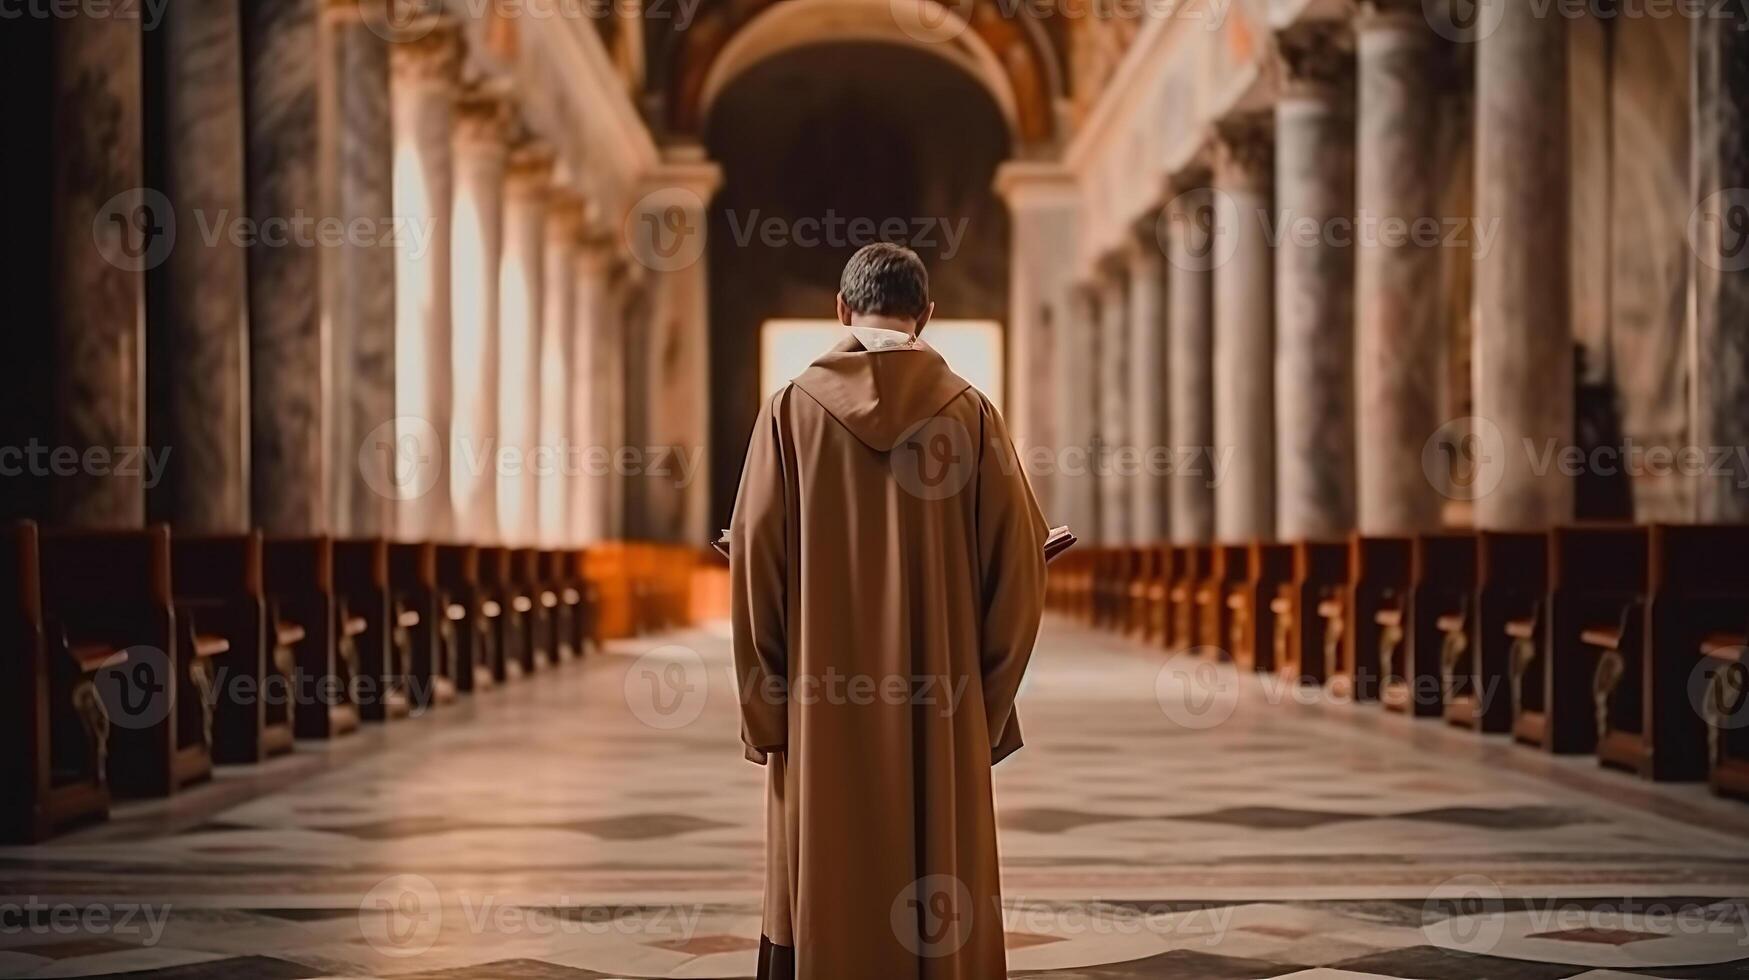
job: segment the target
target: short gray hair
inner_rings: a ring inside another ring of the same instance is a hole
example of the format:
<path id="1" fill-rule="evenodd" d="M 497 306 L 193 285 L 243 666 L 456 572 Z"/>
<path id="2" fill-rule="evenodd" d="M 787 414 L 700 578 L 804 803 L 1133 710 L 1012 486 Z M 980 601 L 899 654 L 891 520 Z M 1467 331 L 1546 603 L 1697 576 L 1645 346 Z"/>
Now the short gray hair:
<path id="1" fill-rule="evenodd" d="M 862 247 L 848 262 L 841 275 L 840 292 L 852 313 L 916 320 L 921 318 L 929 306 L 928 273 L 922 261 L 914 251 L 901 245 L 881 242 Z"/>

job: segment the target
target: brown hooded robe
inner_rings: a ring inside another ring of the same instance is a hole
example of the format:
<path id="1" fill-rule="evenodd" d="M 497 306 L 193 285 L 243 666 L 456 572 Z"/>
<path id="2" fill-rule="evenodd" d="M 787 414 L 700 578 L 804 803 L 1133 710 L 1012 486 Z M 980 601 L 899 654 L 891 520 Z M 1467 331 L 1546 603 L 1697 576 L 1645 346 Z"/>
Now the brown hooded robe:
<path id="1" fill-rule="evenodd" d="M 748 758 L 767 764 L 767 873 L 763 929 L 772 944 L 793 949 L 797 980 L 998 980 L 1006 975 L 990 766 L 1021 746 L 1014 702 L 1043 614 L 1045 525 L 999 412 L 922 341 L 872 352 L 850 337 L 765 403 L 753 432 L 731 527 L 733 641 Z M 768 948 L 760 973 L 775 972 Z"/>

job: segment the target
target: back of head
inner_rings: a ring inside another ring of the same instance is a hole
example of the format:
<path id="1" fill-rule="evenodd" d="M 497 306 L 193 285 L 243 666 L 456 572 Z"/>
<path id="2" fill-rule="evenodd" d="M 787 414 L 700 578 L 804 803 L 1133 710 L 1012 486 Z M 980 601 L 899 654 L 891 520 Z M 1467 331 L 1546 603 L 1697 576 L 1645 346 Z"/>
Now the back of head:
<path id="1" fill-rule="evenodd" d="M 915 322 L 923 317 L 929 306 L 928 272 L 915 251 L 900 245 L 882 242 L 866 246 L 857 251 L 844 268 L 841 278 L 840 293 L 849 312 L 855 315 L 878 317 Z"/>

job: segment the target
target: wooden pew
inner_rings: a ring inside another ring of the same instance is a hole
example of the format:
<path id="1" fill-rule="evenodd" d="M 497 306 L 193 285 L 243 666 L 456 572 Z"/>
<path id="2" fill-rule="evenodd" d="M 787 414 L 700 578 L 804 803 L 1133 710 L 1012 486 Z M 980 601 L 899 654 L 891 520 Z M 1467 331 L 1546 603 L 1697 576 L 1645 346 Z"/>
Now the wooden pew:
<path id="1" fill-rule="evenodd" d="M 277 646 L 291 648 L 294 671 L 292 724 L 296 738 L 325 739 L 344 735 L 358 729 L 359 711 L 352 698 L 352 681 L 357 665 L 357 648 L 353 638 L 364 628 L 361 620 L 348 616 L 344 621 L 334 590 L 332 541 L 325 537 L 268 537 L 264 542 L 264 577 L 269 609 L 268 618 L 274 625 Z"/>
<path id="2" fill-rule="evenodd" d="M 364 627 L 352 635 L 357 651 L 354 698 L 363 721 L 394 721 L 409 715 L 411 707 L 406 683 L 413 654 L 412 634 L 408 625 L 414 616 L 403 617 L 394 602 L 390 587 L 387 542 L 382 539 L 342 539 L 334 541 L 334 576 L 336 596 L 341 608 L 341 622 L 356 626 L 359 619 Z"/>
<path id="3" fill-rule="evenodd" d="M 1591 753 L 1597 751 L 1600 723 L 1626 674 L 1626 664 L 1642 643 L 1649 539 L 1646 528 L 1626 526 L 1557 527 L 1549 535 L 1549 596 L 1546 609 L 1547 621 L 1540 647 L 1516 646 L 1514 735 L 1519 741 L 1557 753 Z"/>
<path id="4" fill-rule="evenodd" d="M 43 609 L 38 527 L 32 522 L 18 522 L 4 530 L 5 561 L 0 561 L 0 630 L 5 637 L 0 652 L 0 728 L 5 744 L 0 766 L 0 841 L 32 844 L 78 824 L 107 819 L 110 802 L 107 759 L 110 734 L 109 719 L 93 679 L 103 666 L 125 669 L 125 653 L 102 659 L 87 647 L 75 655 L 59 625 L 46 619 Z"/>
<path id="5" fill-rule="evenodd" d="M 1347 593 L 1348 630 L 1344 640 L 1341 673 L 1347 675 L 1349 689 L 1357 701 L 1381 700 L 1390 711 L 1438 714 L 1439 702 L 1417 703 L 1412 683 L 1416 678 L 1409 662 L 1408 643 L 1413 539 L 1399 536 L 1365 536 L 1356 534 L 1350 540 L 1350 581 Z"/>
<path id="6" fill-rule="evenodd" d="M 520 548 L 512 551 L 512 574 L 518 593 L 513 599 L 518 611 L 522 613 L 527 640 L 528 656 L 525 666 L 531 671 L 556 665 L 558 661 L 553 616 L 557 603 L 557 596 L 544 580 L 542 554 L 534 548 Z"/>
<path id="7" fill-rule="evenodd" d="M 1514 730 L 1515 708 L 1523 683 L 1515 679 L 1515 664 L 1524 664 L 1535 658 L 1542 645 L 1546 621 L 1549 546 L 1547 533 L 1480 531 L 1477 536 L 1477 594 L 1474 634 L 1477 642 L 1471 664 L 1473 677 L 1471 688 L 1477 696 L 1471 724 L 1447 714 L 1454 723 L 1486 733 L 1506 733 Z M 1540 691 L 1541 680 L 1539 676 L 1527 679 Z"/>
<path id="8" fill-rule="evenodd" d="M 532 671 L 533 667 L 523 611 L 518 609 L 518 597 L 528 603 L 514 574 L 510 549 L 499 546 L 489 546 L 478 549 L 478 582 L 483 601 L 481 607 L 493 630 L 497 655 L 492 665 L 494 680 L 500 684 Z"/>
<path id="9" fill-rule="evenodd" d="M 1198 645 L 1199 623 L 1197 600 L 1198 589 L 1208 576 L 1213 563 L 1213 549 L 1211 545 L 1198 544 L 1179 547 L 1179 561 L 1169 584 L 1168 599 L 1171 608 L 1170 631 L 1166 644 L 1170 649 L 1184 650 Z"/>
<path id="10" fill-rule="evenodd" d="M 553 631 L 556 655 L 561 660 L 579 658 L 584 654 L 586 639 L 586 609 L 581 574 L 581 554 L 573 549 L 544 550 L 541 554 L 542 574 L 555 601 L 552 607 Z"/>
<path id="11" fill-rule="evenodd" d="M 1215 569 L 1211 577 L 1214 593 L 1209 613 L 1214 619 L 1210 624 L 1210 637 L 1215 647 L 1227 651 L 1228 658 L 1242 670 L 1254 670 L 1255 656 L 1249 640 L 1256 613 L 1251 605 L 1249 594 L 1250 566 L 1250 544 L 1218 546 L 1215 553 Z"/>
<path id="12" fill-rule="evenodd" d="M 1417 699 L 1415 714 L 1443 717 L 1454 724 L 1473 728 L 1479 704 L 1475 665 L 1477 638 L 1475 629 L 1478 581 L 1478 541 L 1473 531 L 1419 534 L 1415 540 L 1409 620 L 1411 629 L 1406 656 L 1412 692 Z M 1419 704 L 1422 697 L 1431 698 L 1431 705 Z"/>
<path id="13" fill-rule="evenodd" d="M 457 689 L 450 665 L 454 660 L 455 631 L 448 619 L 448 604 L 443 601 L 438 583 L 436 546 L 432 543 L 390 542 L 388 546 L 389 589 L 396 630 L 405 633 L 406 654 L 404 687 L 411 710 L 415 712 L 456 701 Z"/>
<path id="14" fill-rule="evenodd" d="M 1167 631 L 1169 579 L 1175 558 L 1175 549 L 1168 545 L 1160 545 L 1145 550 L 1140 586 L 1140 615 L 1142 622 L 1141 640 L 1150 645 L 1164 644 Z"/>
<path id="15" fill-rule="evenodd" d="M 1158 550 L 1154 548 L 1136 546 L 1128 549 L 1128 573 L 1125 585 L 1124 630 L 1126 636 L 1139 640 L 1145 640 L 1149 632 L 1149 618 L 1148 597 L 1151 578 L 1157 566 Z"/>
<path id="16" fill-rule="evenodd" d="M 1293 575 L 1293 547 L 1289 544 L 1256 542 L 1251 545 L 1246 588 L 1252 619 L 1247 635 L 1253 669 L 1260 672 L 1275 673 L 1282 671 L 1285 661 L 1292 661 L 1285 654 L 1285 636 L 1291 636 L 1291 616 L 1282 615 L 1284 599 L 1283 590 L 1291 587 Z"/>
<path id="17" fill-rule="evenodd" d="M 264 581 L 262 536 L 257 530 L 244 535 L 178 536 L 172 538 L 172 569 L 178 613 L 193 625 L 199 643 L 216 636 L 228 649 L 212 659 L 216 670 L 211 744 L 214 763 L 253 764 L 292 749 L 295 669 L 293 649 L 281 643 L 276 624 L 270 624 Z"/>
<path id="18" fill-rule="evenodd" d="M 1749 526 L 1689 526 L 1659 525 L 1650 528 L 1648 587 L 1638 678 L 1623 677 L 1605 714 L 1609 729 L 1600 731 L 1599 752 L 1605 762 L 1629 769 L 1645 778 L 1663 781 L 1705 779 L 1709 772 L 1709 729 L 1704 708 L 1697 710 L 1691 685 L 1725 651 L 1743 646 L 1732 641 L 1749 617 Z M 1634 657 L 1629 653 L 1626 666 L 1632 672 Z"/>
<path id="19" fill-rule="evenodd" d="M 444 618 L 442 648 L 448 652 L 440 658 L 440 665 L 461 694 L 493 688 L 500 673 L 496 621 L 488 612 L 497 609 L 496 600 L 489 598 L 479 585 L 479 549 L 472 545 L 442 544 L 436 546 L 437 581 Z"/>
<path id="20" fill-rule="evenodd" d="M 1117 577 L 1116 565 L 1118 558 L 1116 549 L 1101 545 L 1094 553 L 1093 588 L 1093 610 L 1092 625 L 1099 629 L 1112 629 L 1115 611 L 1115 581 Z"/>
<path id="21" fill-rule="evenodd" d="M 1749 719 L 1749 628 L 1712 634 L 1702 642 L 1701 653 L 1707 660 L 1706 686 L 1701 693 L 1701 706 L 1707 727 L 1708 780 L 1715 794 L 1749 800 Z"/>
<path id="22" fill-rule="evenodd" d="M 1290 591 L 1293 631 L 1290 641 L 1294 648 L 1299 678 L 1306 683 L 1329 685 L 1345 693 L 1353 680 L 1344 662 L 1345 637 L 1349 627 L 1347 600 L 1351 551 L 1348 541 L 1301 541 L 1294 544 L 1294 575 Z"/>
<path id="23" fill-rule="evenodd" d="M 222 641 L 197 635 L 177 618 L 173 597 L 169 529 L 162 524 L 142 530 L 105 532 L 60 530 L 42 533 L 40 540 L 44 612 L 63 634 L 74 658 L 79 662 L 106 661 L 119 653 L 128 652 L 127 676 L 108 672 L 96 680 L 114 686 L 105 695 L 111 726 L 108 761 L 109 786 L 119 796 L 164 796 L 211 775 L 212 757 L 209 743 L 213 657 L 227 651 Z"/>
<path id="24" fill-rule="evenodd" d="M 622 542 L 603 542 L 586 550 L 584 561 L 584 575 L 593 598 L 592 639 L 599 646 L 608 640 L 630 636 L 633 628 L 630 590 L 625 562 L 626 548 Z"/>

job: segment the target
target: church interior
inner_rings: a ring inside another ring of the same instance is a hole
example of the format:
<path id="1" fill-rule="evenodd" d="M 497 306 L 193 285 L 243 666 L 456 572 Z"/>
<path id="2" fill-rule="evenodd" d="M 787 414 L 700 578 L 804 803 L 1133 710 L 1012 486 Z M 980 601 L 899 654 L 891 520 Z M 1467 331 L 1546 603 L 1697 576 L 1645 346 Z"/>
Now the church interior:
<path id="1" fill-rule="evenodd" d="M 0 976 L 154 980 L 752 978 L 760 941 L 764 775 L 741 758 L 726 563 L 709 544 L 727 526 L 759 402 L 835 340 L 838 272 L 860 245 L 893 240 L 923 256 L 940 318 L 923 334 L 1003 411 L 1044 516 L 1079 542 L 1050 565 L 1046 620 L 1022 692 L 1028 747 L 994 769 L 1003 902 L 1010 975 L 1058 980 L 1592 980 L 1749 978 L 1749 4 L 1701 0 L 27 0 L 1 5 L 11 251 L 1 393 Z"/>

